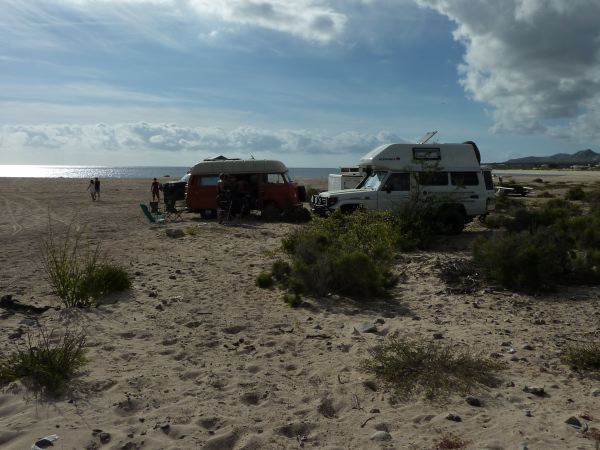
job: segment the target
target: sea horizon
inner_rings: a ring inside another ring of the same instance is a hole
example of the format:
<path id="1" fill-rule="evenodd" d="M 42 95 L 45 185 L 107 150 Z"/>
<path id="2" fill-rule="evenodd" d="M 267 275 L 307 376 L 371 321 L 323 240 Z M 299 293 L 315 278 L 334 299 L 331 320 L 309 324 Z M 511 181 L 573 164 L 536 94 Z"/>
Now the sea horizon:
<path id="1" fill-rule="evenodd" d="M 92 178 L 96 177 L 101 178 L 180 178 L 190 170 L 192 166 L 112 166 L 78 165 L 7 165 L 0 165 L 0 178 Z M 339 173 L 339 168 L 297 167 L 288 167 L 291 177 L 327 177 L 329 173 Z"/>

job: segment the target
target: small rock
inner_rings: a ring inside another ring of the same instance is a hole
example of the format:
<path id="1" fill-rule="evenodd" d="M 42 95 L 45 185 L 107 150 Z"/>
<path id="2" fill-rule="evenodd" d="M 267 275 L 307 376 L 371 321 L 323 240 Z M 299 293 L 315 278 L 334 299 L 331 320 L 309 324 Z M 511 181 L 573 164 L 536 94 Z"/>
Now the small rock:
<path id="1" fill-rule="evenodd" d="M 530 350 L 528 351 L 534 350 L 534 346 L 530 344 L 526 344 L 522 346 L 522 349 L 525 350 Z"/>
<path id="2" fill-rule="evenodd" d="M 600 388 L 596 388 L 591 391 L 591 395 L 594 397 L 600 397 Z"/>
<path id="3" fill-rule="evenodd" d="M 537 318 L 532 321 L 532 323 L 535 325 L 545 325 L 546 323 L 547 322 L 543 319 Z"/>
<path id="4" fill-rule="evenodd" d="M 169 279 L 174 280 L 175 280 L 178 278 L 174 275 L 169 275 Z"/>
<path id="5" fill-rule="evenodd" d="M 529 386 L 525 385 L 523 389 L 524 392 L 533 394 L 534 395 L 542 397 L 545 396 L 545 390 L 543 387 L 537 386 Z"/>
<path id="6" fill-rule="evenodd" d="M 111 435 L 107 432 L 101 432 L 97 434 L 100 441 L 102 444 L 106 444 L 110 442 L 111 438 Z"/>
<path id="7" fill-rule="evenodd" d="M 532 412 L 530 410 L 526 410 L 525 415 L 527 417 L 532 417 Z"/>
<path id="8" fill-rule="evenodd" d="M 384 324 L 385 322 L 386 321 L 382 318 L 379 318 L 375 320 L 375 324 Z"/>
<path id="9" fill-rule="evenodd" d="M 580 428 L 582 427 L 582 423 L 574 416 L 570 416 L 565 422 L 567 424 L 571 426 L 576 428 Z"/>
<path id="10" fill-rule="evenodd" d="M 433 338 L 439 340 L 439 339 L 443 339 L 443 334 L 439 332 L 435 332 L 437 333 L 433 333 Z"/>
<path id="11" fill-rule="evenodd" d="M 510 354 L 512 354 L 516 353 L 516 350 L 513 348 L 509 348 L 507 352 Z"/>
<path id="12" fill-rule="evenodd" d="M 529 448 L 526 443 L 522 444 L 518 447 L 518 450 L 529 450 Z"/>
<path id="13" fill-rule="evenodd" d="M 501 343 L 501 346 L 505 347 L 509 347 L 513 344 L 509 341 L 505 341 Z"/>
<path id="14" fill-rule="evenodd" d="M 185 236 L 185 234 L 183 230 L 179 229 L 166 229 L 165 232 L 168 237 L 175 238 L 180 238 Z"/>
<path id="15" fill-rule="evenodd" d="M 368 322 L 365 322 L 361 324 L 354 327 L 355 330 L 361 333 L 376 333 L 377 329 L 376 325 Z"/>
<path id="16" fill-rule="evenodd" d="M 514 387 L 515 385 L 513 381 L 509 381 L 505 383 L 505 387 Z"/>
<path id="17" fill-rule="evenodd" d="M 457 422 L 461 422 L 462 420 L 462 418 L 458 415 L 452 413 L 448 413 L 446 416 L 446 419 L 452 421 Z"/>
<path id="18" fill-rule="evenodd" d="M 388 441 L 392 439 L 392 437 L 390 433 L 386 431 L 377 431 L 371 435 L 370 440 L 379 441 Z"/>
<path id="19" fill-rule="evenodd" d="M 372 408 L 369 412 L 373 414 L 380 413 L 380 410 L 376 408 Z"/>
<path id="20" fill-rule="evenodd" d="M 164 432 L 165 434 L 169 434 L 170 430 L 170 424 L 168 423 L 163 423 L 165 424 L 160 424 L 159 427 L 163 433 Z"/>
<path id="21" fill-rule="evenodd" d="M 467 403 L 468 404 L 475 407 L 481 407 L 482 405 L 481 401 L 477 398 L 472 396 L 468 396 L 464 399 Z"/>
<path id="22" fill-rule="evenodd" d="M 152 298 L 156 298 L 157 297 L 157 293 L 154 291 L 150 291 L 148 294 L 148 296 Z"/>

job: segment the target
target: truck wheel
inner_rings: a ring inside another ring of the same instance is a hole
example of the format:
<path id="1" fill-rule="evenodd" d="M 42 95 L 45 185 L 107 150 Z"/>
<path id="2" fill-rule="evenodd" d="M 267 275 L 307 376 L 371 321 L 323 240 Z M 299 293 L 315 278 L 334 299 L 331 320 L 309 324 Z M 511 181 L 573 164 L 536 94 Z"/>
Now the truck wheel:
<path id="1" fill-rule="evenodd" d="M 212 209 L 204 209 L 200 211 L 200 215 L 202 219 L 211 219 L 215 217 L 216 217 L 216 211 Z"/>
<path id="2" fill-rule="evenodd" d="M 271 202 L 270 202 L 265 205 L 261 211 L 261 217 L 266 220 L 274 220 L 280 218 L 281 214 L 281 212 L 275 203 Z"/>
<path id="3" fill-rule="evenodd" d="M 440 222 L 441 230 L 442 234 L 453 235 L 459 234 L 463 231 L 465 224 L 465 215 L 459 210 L 455 208 L 449 208 L 441 211 L 438 217 Z"/>

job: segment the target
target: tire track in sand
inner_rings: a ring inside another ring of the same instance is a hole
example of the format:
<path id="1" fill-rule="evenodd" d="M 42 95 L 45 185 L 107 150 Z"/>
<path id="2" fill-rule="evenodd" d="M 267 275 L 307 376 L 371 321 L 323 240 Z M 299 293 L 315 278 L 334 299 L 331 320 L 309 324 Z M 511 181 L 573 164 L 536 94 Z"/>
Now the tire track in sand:
<path id="1" fill-rule="evenodd" d="M 31 197 L 17 194 L 8 194 L 4 199 L 5 210 L 8 214 L 11 223 L 9 225 L 12 230 L 11 235 L 16 235 L 22 232 L 27 226 L 27 224 L 31 224 L 33 229 L 37 225 L 43 226 L 47 222 L 40 217 L 47 217 L 52 221 L 59 222 L 68 226 L 74 221 L 65 219 L 63 216 L 53 212 L 39 201 Z M 82 228 L 80 225 L 76 223 L 75 230 L 78 231 Z"/>

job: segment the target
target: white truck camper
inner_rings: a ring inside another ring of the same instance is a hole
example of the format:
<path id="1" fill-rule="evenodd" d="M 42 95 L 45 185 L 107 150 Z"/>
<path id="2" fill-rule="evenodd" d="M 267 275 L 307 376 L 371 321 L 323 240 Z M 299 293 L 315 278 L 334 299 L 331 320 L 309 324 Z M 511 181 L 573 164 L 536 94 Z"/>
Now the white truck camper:
<path id="1" fill-rule="evenodd" d="M 340 174 L 329 174 L 328 181 L 328 191 L 340 190 L 356 188 L 358 185 L 364 178 L 366 174 L 362 171 L 360 167 L 340 167 Z"/>
<path id="2" fill-rule="evenodd" d="M 311 199 L 311 209 L 317 214 L 323 215 L 339 209 L 343 212 L 351 212 L 360 207 L 373 210 L 386 210 L 397 211 L 409 201 L 429 201 L 434 203 L 438 211 L 438 218 L 448 233 L 457 234 L 463 230 L 465 224 L 476 217 L 484 215 L 495 208 L 495 195 L 491 172 L 480 167 L 480 152 L 475 143 L 470 141 L 463 143 L 439 143 L 429 144 L 425 142 L 416 144 L 387 144 L 379 146 L 361 158 L 358 166 L 366 175 L 355 189 L 335 190 L 313 195 Z"/>

